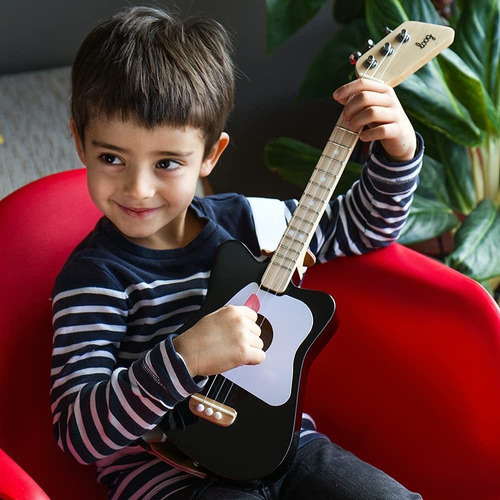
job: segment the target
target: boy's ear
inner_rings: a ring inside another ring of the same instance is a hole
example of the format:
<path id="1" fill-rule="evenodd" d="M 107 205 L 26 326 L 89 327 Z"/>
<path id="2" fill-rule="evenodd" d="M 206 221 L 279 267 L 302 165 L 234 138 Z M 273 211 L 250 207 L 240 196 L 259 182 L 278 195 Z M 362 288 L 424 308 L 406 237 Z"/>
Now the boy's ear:
<path id="1" fill-rule="evenodd" d="M 73 137 L 78 155 L 81 161 L 84 165 L 86 165 L 85 156 L 83 145 L 80 137 L 77 130 L 76 124 L 73 118 L 70 118 L 70 127 Z"/>
<path id="2" fill-rule="evenodd" d="M 200 172 L 200 177 L 205 177 L 209 175 L 215 166 L 221 155 L 228 145 L 230 140 L 229 136 L 226 132 L 222 132 L 220 138 L 214 145 L 207 156 L 203 161 Z"/>

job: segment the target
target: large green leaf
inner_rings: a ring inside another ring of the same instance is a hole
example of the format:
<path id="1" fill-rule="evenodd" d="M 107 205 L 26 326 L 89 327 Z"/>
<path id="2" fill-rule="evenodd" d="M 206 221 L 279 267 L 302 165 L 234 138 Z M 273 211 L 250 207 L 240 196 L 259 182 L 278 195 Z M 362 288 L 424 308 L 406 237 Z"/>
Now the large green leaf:
<path id="1" fill-rule="evenodd" d="M 453 93 L 467 108 L 470 114 L 477 126 L 491 134 L 498 134 L 500 131 L 500 110 L 496 109 L 494 104 L 491 98 L 480 79 L 457 54 L 450 50 L 446 50 L 440 56 L 438 60 L 447 84 Z"/>
<path id="2" fill-rule="evenodd" d="M 463 0 L 462 13 L 457 28 L 454 49 L 481 80 L 492 99 L 497 110 L 500 104 L 500 0 Z"/>
<path id="3" fill-rule="evenodd" d="M 473 122 L 467 108 L 460 103 L 447 86 L 441 70 L 437 62 L 434 60 L 429 62 L 420 70 L 401 84 L 396 91 L 407 113 L 453 140 L 468 146 L 479 145 L 484 139 L 480 129 Z M 371 32 L 374 37 L 383 32 L 384 26 L 388 25 L 393 28 L 408 20 L 418 21 L 435 24 L 443 24 L 430 0 L 367 0 L 367 21 Z"/>
<path id="4" fill-rule="evenodd" d="M 294 139 L 285 137 L 281 137 L 272 140 L 267 143 L 265 147 L 265 161 L 268 168 L 273 171 L 278 173 L 282 178 L 305 190 L 306 185 L 321 154 L 321 150 Z M 346 192 L 356 180 L 360 177 L 362 165 L 354 162 L 348 162 L 337 187 L 334 194 L 341 194 Z"/>
<path id="5" fill-rule="evenodd" d="M 291 36 L 297 31 L 313 17 L 327 0 L 266 0 L 267 16 L 267 49 L 269 53 L 280 44 Z"/>
<path id="6" fill-rule="evenodd" d="M 451 203 L 449 194 L 446 188 L 446 170 L 443 164 L 426 154 L 423 159 L 423 165 L 419 175 L 419 185 L 415 193 L 421 197 L 440 202 L 448 207 L 451 207 Z"/>
<path id="7" fill-rule="evenodd" d="M 459 220 L 450 207 L 450 198 L 446 188 L 446 170 L 443 164 L 426 155 L 423 161 L 423 166 L 419 176 L 419 183 L 408 219 L 399 238 L 399 243 L 409 244 L 430 239 L 454 228 L 459 224 Z"/>
<path id="8" fill-rule="evenodd" d="M 407 220 L 398 240 L 401 244 L 410 244 L 427 240 L 440 235 L 445 232 L 457 226 L 459 220 L 450 208 L 445 204 L 438 200 L 428 199 L 415 194 L 410 212 Z"/>
<path id="9" fill-rule="evenodd" d="M 472 168 L 468 152 L 466 148 L 448 139 L 442 135 L 429 128 L 424 124 L 415 124 L 415 128 L 423 135 L 427 155 L 439 161 L 444 168 L 444 182 L 449 198 L 449 205 L 454 211 L 467 214 L 472 210 L 476 203 L 476 198 L 472 175 Z M 421 175 L 425 175 L 425 166 Z"/>
<path id="10" fill-rule="evenodd" d="M 484 199 L 464 221 L 455 236 L 456 249 L 445 259 L 447 264 L 461 272 L 477 280 L 487 280 L 500 275 L 500 208 L 495 206 L 492 200 Z"/>
<path id="11" fill-rule="evenodd" d="M 299 93 L 299 98 L 318 97 L 322 97 L 331 96 L 332 92 L 339 87 L 355 77 L 354 68 L 349 62 L 348 58 L 351 53 L 357 51 L 365 43 L 368 36 L 368 29 L 365 21 L 361 19 L 357 19 L 340 28 L 330 40 L 326 44 L 317 56 L 309 68 L 304 81 L 301 86 Z"/>
<path id="12" fill-rule="evenodd" d="M 386 26 L 392 29 L 396 29 L 400 24 L 408 20 L 425 22 L 435 24 L 442 24 L 441 20 L 430 0 L 366 0 L 366 5 L 367 21 L 372 35 L 376 41 L 384 36 L 384 30 Z"/>
<path id="13" fill-rule="evenodd" d="M 451 93 L 439 72 L 433 68 L 432 74 L 428 76 L 422 70 L 405 80 L 396 90 L 398 96 L 407 114 L 454 141 L 467 146 L 473 146 L 481 144 L 484 140 L 483 133 L 474 123 L 468 111 Z M 427 63 L 434 66 L 435 62 Z"/>

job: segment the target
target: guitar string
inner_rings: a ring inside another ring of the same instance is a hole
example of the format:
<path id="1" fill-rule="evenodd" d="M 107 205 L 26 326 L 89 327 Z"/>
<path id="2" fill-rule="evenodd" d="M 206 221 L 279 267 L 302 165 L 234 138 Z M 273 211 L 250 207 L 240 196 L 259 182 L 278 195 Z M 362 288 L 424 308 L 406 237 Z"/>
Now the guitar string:
<path id="1" fill-rule="evenodd" d="M 334 131 L 330 136 L 329 143 L 335 143 L 337 147 L 333 154 L 336 156 L 340 155 L 339 142 L 341 146 L 346 143 L 345 138 L 351 135 L 351 133 L 356 135 L 358 138 L 360 132 L 355 132 L 348 128 L 344 131 L 341 127 L 340 138 L 339 135 L 338 130 L 335 132 L 339 125 L 335 125 Z M 327 174 L 333 162 L 336 161 L 341 163 L 340 169 L 344 170 L 344 163 L 347 163 L 353 149 L 358 139 L 355 139 L 353 144 L 348 147 L 347 146 L 348 152 L 344 160 L 338 160 L 335 158 L 330 158 L 325 168 Z M 303 218 L 299 223 L 294 233 L 290 234 L 290 236 L 294 236 L 296 232 L 299 236 L 299 240 L 301 234 L 306 234 L 304 230 L 304 225 L 311 223 Z M 232 388 L 235 383 L 239 373 L 239 366 L 222 403 L 223 405 L 226 401 Z M 266 292 L 262 301 L 260 309 L 264 309 L 264 304 L 267 300 L 268 296 L 275 297 L 279 294 L 276 292 Z M 282 258 L 283 261 L 289 257 L 291 250 L 298 252 L 292 248 L 297 239 L 295 239 L 286 250 L 284 255 Z M 388 52 L 374 70 L 375 70 L 371 75 L 373 78 L 382 66 L 385 60 L 389 56 Z M 312 198 L 317 198 L 321 187 L 318 182 L 318 186 L 314 192 L 315 193 L 308 195 Z M 343 128 L 343 110 L 337 123 Z M 287 277 L 283 276 L 277 288 L 280 290 Z M 255 293 L 257 297 L 262 288 L 262 281 Z M 317 164 L 311 178 L 312 181 L 319 168 Z M 307 207 L 299 201 L 296 210 L 303 206 L 307 211 Z M 276 270 L 273 279 L 276 279 L 280 271 L 276 265 Z M 339 175 L 339 171 L 335 174 L 331 174 L 334 178 L 333 183 L 337 182 L 335 178 Z M 368 67 L 361 76 L 361 78 L 365 76 L 370 69 Z M 224 381 L 216 395 L 216 399 L 221 391 L 224 383 Z M 265 320 L 265 318 L 262 314 L 262 320 L 259 326 L 261 327 Z M 325 175 L 322 175 L 320 179 L 324 183 Z M 383 75 L 389 66 L 389 63 L 385 69 Z M 354 97 L 355 96 L 351 96 L 348 102 Z M 314 201 L 312 207 L 315 208 Z M 328 201 L 331 197 L 329 195 Z M 392 62 L 393 59 L 389 60 Z"/>
<path id="2" fill-rule="evenodd" d="M 345 131 L 341 128 L 341 138 L 337 136 L 333 137 L 338 126 L 336 125 L 333 132 L 330 136 L 330 138 L 338 140 L 328 142 L 331 142 L 343 144 L 345 137 L 353 133 L 358 137 L 360 132 L 355 132 L 349 129 Z M 235 383 L 240 371 L 240 367 L 238 367 L 222 402 L 224 404 L 229 396 L 232 388 Z M 270 295 L 272 299 L 277 296 L 279 292 L 266 292 L 260 304 L 260 310 L 264 309 L 264 304 Z M 369 76 L 374 77 L 375 75 L 383 65 L 386 58 L 392 54 L 386 53 L 379 64 L 374 68 L 374 72 Z M 310 222 L 303 219 L 301 221 L 296 229 L 296 234 L 306 234 L 304 230 L 303 225 Z M 396 57 L 397 53 L 404 42 L 400 42 L 395 52 L 393 57 L 386 66 L 381 76 L 383 76 L 392 62 Z M 345 160 L 341 160 L 341 164 L 347 163 L 357 141 L 357 138 L 350 148 L 348 146 L 348 152 Z M 227 379 L 222 376 L 223 380 L 216 394 L 212 399 L 217 400 L 218 397 Z M 215 375 L 203 401 L 205 402 L 218 376 L 219 375 Z M 321 187 L 318 182 L 318 186 L 312 195 L 309 196 L 316 199 Z M 329 170 L 333 162 L 338 160 L 330 158 L 326 167 L 326 171 Z M 257 298 L 262 289 L 262 283 L 261 281 L 255 294 Z M 282 259 L 285 260 L 290 253 L 290 248 L 287 248 Z M 283 276 L 279 284 L 278 289 L 283 285 L 287 278 Z M 337 123 L 342 124 L 343 114 L 343 109 Z M 371 68 L 367 68 L 359 78 L 363 78 Z M 333 153 L 335 156 L 339 154 L 341 150 L 337 148 Z M 262 320 L 259 326 L 261 328 L 266 318 L 262 315 Z M 277 265 L 274 280 L 279 273 L 280 272 Z M 317 171 L 318 166 L 317 164 L 311 178 L 311 180 Z M 295 210 L 301 206 L 300 199 Z M 292 241 L 291 246 L 297 241 L 296 239 Z M 345 168 L 343 164 L 341 167 L 342 171 Z M 331 174 L 336 177 L 340 174 Z M 354 97 L 352 95 L 348 102 Z M 324 174 L 320 179 L 325 178 Z M 295 232 L 289 235 L 294 236 Z M 335 179 L 333 181 L 335 184 Z M 330 196 L 328 200 L 332 197 Z"/>
<path id="3" fill-rule="evenodd" d="M 335 131 L 338 127 L 337 125 L 331 135 L 329 141 L 331 143 L 335 143 L 337 147 L 333 154 L 336 156 L 340 153 L 339 145 L 345 144 L 345 137 L 350 135 L 352 133 L 359 137 L 360 132 L 355 132 L 348 128 L 345 131 L 341 128 L 340 138 L 338 132 L 335 136 Z M 353 143 L 348 148 L 348 152 L 344 160 L 339 160 L 330 158 L 326 167 L 326 172 L 327 174 L 333 162 L 337 161 L 341 163 L 340 169 L 343 170 L 345 167 L 344 163 L 347 163 L 357 141 L 356 138 Z M 301 234 L 305 234 L 304 227 L 305 224 L 310 224 L 310 222 L 302 218 L 295 231 L 299 236 L 299 240 Z M 384 64 L 386 58 L 390 55 L 388 51 L 383 57 L 380 63 L 374 69 L 374 71 L 371 76 L 374 77 L 375 75 Z M 224 399 L 223 404 L 225 403 L 236 380 L 239 371 L 239 367 Z M 261 308 L 262 310 L 268 296 L 274 297 L 278 295 L 278 293 L 266 292 L 261 304 Z M 314 194 L 310 194 L 311 200 L 312 202 L 312 198 L 317 198 L 316 194 L 319 194 L 320 186 L 318 182 L 318 186 L 314 192 Z M 337 123 L 343 128 L 343 110 Z M 290 248 L 287 248 L 283 257 L 282 258 L 283 261 L 289 256 L 290 252 Z M 381 76 L 383 76 L 387 70 L 390 64 L 396 57 L 390 59 L 390 62 L 386 66 Z M 283 276 L 277 288 L 280 289 L 287 277 Z M 339 176 L 338 170 L 336 174 L 330 174 L 334 177 L 333 182 L 335 185 L 336 181 L 335 178 Z M 261 282 L 256 292 L 257 297 L 262 288 L 262 282 Z M 312 180 L 317 171 L 321 170 L 317 165 L 311 178 Z M 308 209 L 299 201 L 296 210 L 301 207 Z M 367 68 L 361 76 L 361 78 L 364 77 L 371 68 Z M 280 271 L 276 268 L 274 280 Z M 402 44 L 402 41 L 397 48 L 396 52 L 394 53 L 394 57 Z M 265 319 L 262 314 L 262 320 L 259 326 L 261 327 Z M 292 240 L 290 247 L 292 247 L 297 240 Z M 217 398 L 222 388 L 223 382 L 216 396 Z M 325 176 L 323 175 L 320 179 L 324 182 Z M 315 209 L 314 202 L 309 204 Z M 295 232 L 289 235 L 294 236 Z M 348 102 L 352 99 L 352 95 Z M 327 203 L 331 197 L 329 196 Z M 318 215 L 319 211 L 317 211 Z M 333 196 L 333 189 L 332 194 Z"/>
<path id="4" fill-rule="evenodd" d="M 338 135 L 332 138 L 336 139 L 338 137 L 338 143 L 344 143 L 345 137 L 352 133 L 359 137 L 359 133 L 362 131 L 355 132 L 347 128 L 350 132 L 345 131 L 341 128 L 342 132 L 341 133 L 341 139 Z M 390 55 L 388 51 L 383 57 L 381 61 L 374 69 L 374 72 L 369 76 L 374 77 L 376 74 L 384 64 L 385 59 Z M 352 145 L 348 149 L 349 151 L 346 156 L 346 159 L 340 163 L 347 163 L 353 149 L 357 141 L 357 138 Z M 300 224 L 296 232 L 304 234 L 305 232 L 303 229 L 303 223 L 298 223 Z M 344 112 L 343 109 L 337 123 L 343 126 L 343 122 L 342 124 Z M 332 164 L 337 159 L 330 159 L 327 166 L 326 165 L 326 170 L 329 170 Z M 394 58 L 391 58 L 389 62 L 386 66 L 381 76 L 383 76 L 387 70 Z M 340 155 L 341 150 L 337 144 L 337 149 L 333 152 L 334 156 Z M 290 249 L 287 249 L 282 259 L 284 259 L 288 257 L 290 253 Z M 365 76 L 370 69 L 371 68 L 367 68 L 361 76 L 360 78 L 366 77 Z M 312 196 L 314 196 L 319 193 L 320 187 L 319 185 L 316 190 Z M 279 284 L 278 288 L 280 289 L 283 284 L 284 284 L 285 277 Z M 393 55 L 396 56 L 398 51 L 402 44 L 402 41 Z M 276 269 L 275 274 L 275 278 L 280 273 L 279 269 Z M 332 136 L 334 135 L 335 131 L 338 127 L 336 124 L 334 131 L 331 135 Z M 315 172 L 313 172 L 313 177 L 318 167 L 316 164 Z M 300 199 L 297 208 L 301 207 Z M 262 286 L 262 282 L 259 287 L 259 292 Z M 311 224 L 306 220 L 302 222 Z M 354 97 L 352 95 L 348 102 Z M 338 177 L 338 172 L 335 176 L 333 177 Z M 345 168 L 342 164 L 341 169 Z M 337 142 L 335 139 L 334 143 Z M 333 181 L 335 184 L 335 179 Z M 330 196 L 329 200 L 332 197 Z M 293 234 L 290 235 L 293 236 Z M 333 191 L 332 194 L 333 196 Z M 307 211 L 307 207 L 306 208 Z"/>

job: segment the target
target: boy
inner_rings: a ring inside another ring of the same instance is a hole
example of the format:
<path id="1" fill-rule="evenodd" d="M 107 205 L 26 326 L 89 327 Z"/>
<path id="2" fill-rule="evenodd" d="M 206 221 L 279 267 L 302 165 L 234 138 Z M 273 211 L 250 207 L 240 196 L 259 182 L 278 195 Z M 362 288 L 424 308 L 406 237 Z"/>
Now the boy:
<path id="1" fill-rule="evenodd" d="M 227 33 L 214 21 L 198 19 L 179 21 L 160 9 L 132 7 L 94 29 L 85 39 L 73 64 L 71 128 L 79 156 L 87 168 L 90 197 L 104 215 L 95 228 L 73 252 L 56 280 L 53 295 L 54 338 L 51 399 L 55 434 L 59 445 L 81 463 L 97 463 L 99 481 L 109 487 L 110 498 L 313 498 L 418 498 L 390 477 L 356 458 L 316 432 L 310 419 L 304 417 L 299 452 L 289 471 L 278 480 L 237 487 L 216 478 L 205 481 L 168 465 L 137 446 L 137 440 L 157 425 L 176 403 L 201 390 L 209 377 L 240 365 L 261 363 L 266 358 L 255 311 L 246 307 L 224 307 L 207 316 L 180 335 L 174 334 L 203 303 L 215 249 L 222 242 L 232 238 L 244 242 L 256 256 L 261 256 L 259 202 L 232 193 L 199 199 L 193 196 L 198 178 L 209 175 L 230 140 L 223 128 L 233 105 L 233 70 Z M 345 106 L 345 116 L 353 130 L 363 129 L 360 140 L 377 141 L 360 180 L 348 194 L 331 202 L 309 247 L 320 261 L 385 246 L 396 238 L 408 213 L 424 148 L 391 89 L 380 83 L 358 80 L 338 89 L 333 96 Z M 265 212 L 265 219 L 291 217 L 296 201 L 276 202 Z"/>

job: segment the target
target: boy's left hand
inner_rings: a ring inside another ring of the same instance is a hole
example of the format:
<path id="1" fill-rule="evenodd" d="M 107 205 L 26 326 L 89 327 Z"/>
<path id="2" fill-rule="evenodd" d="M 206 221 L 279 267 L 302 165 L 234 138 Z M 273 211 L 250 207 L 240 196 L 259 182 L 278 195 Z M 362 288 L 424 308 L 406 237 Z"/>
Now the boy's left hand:
<path id="1" fill-rule="evenodd" d="M 343 113 L 349 128 L 354 131 L 361 131 L 359 139 L 367 143 L 376 140 L 380 141 L 389 159 L 394 162 L 411 160 L 414 156 L 416 151 L 416 136 L 412 125 L 404 111 L 393 89 L 384 83 L 364 78 L 361 78 L 340 87 L 333 94 L 334 99 L 345 106 Z"/>

